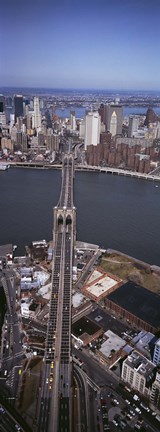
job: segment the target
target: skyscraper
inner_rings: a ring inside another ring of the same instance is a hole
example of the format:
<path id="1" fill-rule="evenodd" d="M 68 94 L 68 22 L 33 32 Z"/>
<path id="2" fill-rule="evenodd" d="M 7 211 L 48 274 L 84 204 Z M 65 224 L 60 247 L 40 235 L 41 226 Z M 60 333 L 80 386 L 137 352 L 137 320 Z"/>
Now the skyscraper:
<path id="1" fill-rule="evenodd" d="M 129 122 L 128 133 L 128 137 L 130 138 L 134 137 L 138 130 L 139 121 L 139 117 L 137 117 L 132 115 L 130 116 L 129 117 Z"/>
<path id="2" fill-rule="evenodd" d="M 122 105 L 115 104 L 111 104 L 106 106 L 106 127 L 107 131 L 111 132 L 110 127 L 111 129 L 111 118 L 113 113 L 115 112 L 116 116 L 117 116 L 117 120 L 116 135 L 121 135 L 122 133 L 123 115 L 123 109 Z"/>
<path id="3" fill-rule="evenodd" d="M 76 129 L 76 122 L 75 115 L 75 111 L 70 111 L 70 119 L 71 129 L 74 130 Z"/>
<path id="4" fill-rule="evenodd" d="M 117 116 L 115 111 L 114 110 L 111 116 L 110 125 L 110 132 L 112 136 L 115 136 L 117 131 Z"/>
<path id="5" fill-rule="evenodd" d="M 95 146 L 100 142 L 100 127 L 101 123 L 99 113 L 97 112 L 90 112 L 86 115 L 85 124 L 85 151 L 87 148 L 87 146 L 91 145 L 91 144 Z"/>
<path id="6" fill-rule="evenodd" d="M 23 116 L 23 96 L 21 95 L 15 95 L 14 100 L 15 117 L 15 122 L 17 122 L 17 118 Z"/>
<path id="7" fill-rule="evenodd" d="M 38 97 L 34 97 L 34 113 L 32 119 L 32 127 L 36 129 L 41 129 L 41 115 L 39 107 L 39 99 Z"/>
<path id="8" fill-rule="evenodd" d="M 5 97 L 2 95 L 0 95 L 0 113 L 3 113 L 5 110 Z"/>

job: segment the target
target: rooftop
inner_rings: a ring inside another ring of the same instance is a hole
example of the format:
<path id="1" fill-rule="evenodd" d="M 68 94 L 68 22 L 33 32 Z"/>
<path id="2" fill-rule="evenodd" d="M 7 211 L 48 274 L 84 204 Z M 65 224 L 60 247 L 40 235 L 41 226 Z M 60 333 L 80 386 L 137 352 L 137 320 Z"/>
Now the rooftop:
<path id="1" fill-rule="evenodd" d="M 116 287 L 121 281 L 118 277 L 105 272 L 99 268 L 95 270 L 94 270 L 90 276 L 87 282 L 87 283 L 83 289 L 84 292 L 90 296 L 93 297 L 98 300 L 100 297 L 104 297 L 108 292 L 111 289 Z"/>
<path id="2" fill-rule="evenodd" d="M 110 330 L 109 330 L 103 335 L 107 338 L 106 340 L 102 345 L 99 351 L 105 356 L 109 358 L 113 355 L 112 354 L 118 351 L 126 345 L 126 341 L 125 341 Z"/>
<path id="3" fill-rule="evenodd" d="M 96 333 L 97 331 L 101 329 L 101 327 L 97 324 L 93 322 L 87 317 L 83 317 L 79 319 L 79 320 L 72 324 L 72 332 L 76 337 L 80 337 L 85 333 L 92 335 Z"/>
<path id="4" fill-rule="evenodd" d="M 149 377 L 151 377 L 152 374 L 154 369 L 156 369 L 156 366 L 142 355 L 137 352 L 138 351 L 133 351 L 127 358 L 124 362 L 125 364 L 134 369 L 138 373 L 146 378 Z"/>
<path id="5" fill-rule="evenodd" d="M 160 296 L 133 282 L 129 281 L 119 287 L 113 292 L 108 295 L 108 299 L 134 315 L 138 317 L 145 322 L 149 323 L 152 327 L 159 328 L 160 326 L 160 312 L 159 314 L 160 306 Z"/>

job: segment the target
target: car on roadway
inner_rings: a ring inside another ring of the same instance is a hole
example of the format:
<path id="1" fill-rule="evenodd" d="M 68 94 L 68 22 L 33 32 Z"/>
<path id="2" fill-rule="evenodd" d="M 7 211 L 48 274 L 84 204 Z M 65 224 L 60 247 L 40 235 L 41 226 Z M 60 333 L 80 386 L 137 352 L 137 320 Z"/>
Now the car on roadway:
<path id="1" fill-rule="evenodd" d="M 141 410 L 137 407 L 135 407 L 135 411 L 139 414 L 141 414 Z"/>
<path id="2" fill-rule="evenodd" d="M 118 403 L 117 399 L 113 399 L 113 402 L 117 405 L 119 405 L 119 401 Z"/>
<path id="3" fill-rule="evenodd" d="M 115 426 L 119 426 L 118 425 L 117 421 L 113 419 L 112 421 Z"/>
<path id="4" fill-rule="evenodd" d="M 130 401 L 127 399 L 125 400 L 126 404 L 130 405 Z"/>
<path id="5" fill-rule="evenodd" d="M 149 413 L 150 411 L 149 407 L 146 405 L 144 404 L 146 403 L 141 402 L 140 405 L 143 409 Z"/>

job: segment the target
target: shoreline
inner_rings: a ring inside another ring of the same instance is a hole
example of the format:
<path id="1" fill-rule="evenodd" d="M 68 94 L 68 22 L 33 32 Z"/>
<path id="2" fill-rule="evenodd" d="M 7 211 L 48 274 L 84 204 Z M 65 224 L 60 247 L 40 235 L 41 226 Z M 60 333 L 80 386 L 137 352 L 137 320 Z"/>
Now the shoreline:
<path id="1" fill-rule="evenodd" d="M 102 167 L 98 166 L 82 165 L 75 165 L 75 171 L 92 172 L 104 173 L 109 174 L 123 176 L 131 177 L 132 178 L 136 178 L 144 180 L 156 181 L 160 182 L 160 176 L 158 176 L 131 171 L 112 167 Z M 50 164 L 52 165 L 45 164 L 43 165 L 35 162 L 35 163 L 18 162 L 14 163 L 15 162 L 10 162 L 10 168 L 25 168 L 38 169 L 42 169 L 42 170 L 46 169 L 51 170 L 49 169 L 54 169 L 58 170 L 62 168 L 62 164 Z"/>

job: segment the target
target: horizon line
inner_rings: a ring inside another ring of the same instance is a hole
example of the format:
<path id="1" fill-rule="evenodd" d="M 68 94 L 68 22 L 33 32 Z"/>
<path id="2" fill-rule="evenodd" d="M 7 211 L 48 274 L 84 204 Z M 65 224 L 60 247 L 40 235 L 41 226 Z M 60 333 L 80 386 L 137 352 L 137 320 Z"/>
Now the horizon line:
<path id="1" fill-rule="evenodd" d="M 56 87 L 32 86 L 27 86 L 19 85 L 21 86 L 11 85 L 4 85 L 6 86 L 1 85 L 0 88 L 1 89 L 21 89 L 19 88 L 28 89 L 33 89 L 52 90 L 63 90 L 73 91 L 77 90 L 86 91 L 104 91 L 123 92 L 135 92 L 133 91 L 140 92 L 160 92 L 160 89 L 138 89 L 140 88 L 135 89 L 131 88 L 129 89 L 111 88 L 96 88 L 78 87 Z"/>

